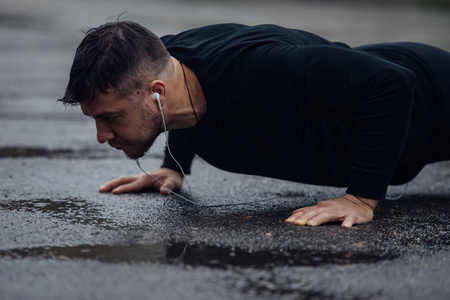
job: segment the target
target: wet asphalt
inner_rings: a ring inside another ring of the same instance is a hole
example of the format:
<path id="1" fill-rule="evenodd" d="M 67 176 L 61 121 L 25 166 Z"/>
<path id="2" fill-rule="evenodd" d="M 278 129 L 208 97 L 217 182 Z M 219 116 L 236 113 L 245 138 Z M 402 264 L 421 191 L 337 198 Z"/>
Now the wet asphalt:
<path id="1" fill-rule="evenodd" d="M 95 26 L 124 12 L 128 19 L 138 21 L 161 35 L 211 23 L 236 22 L 251 24 L 271 23 L 308 30 L 352 46 L 368 43 L 405 40 L 424 42 L 450 50 L 450 9 L 441 7 L 333 2 L 190 1 L 131 1 L 5 0 L 0 5 L 0 299 L 425 299 L 450 299 L 450 161 L 427 166 L 417 178 L 406 186 L 391 187 L 389 197 L 403 196 L 400 200 L 383 202 L 377 209 L 373 222 L 348 229 L 333 224 L 312 228 L 285 224 L 284 219 L 296 208 L 340 195 L 345 189 L 305 185 L 265 178 L 228 173 L 214 168 L 200 159 L 194 160 L 193 175 L 188 176 L 194 200 L 204 204 L 229 204 L 275 198 L 258 204 L 206 208 L 189 203 L 174 196 L 163 196 L 156 193 L 114 195 L 96 192 L 99 185 L 120 175 L 139 174 L 137 166 L 117 151 L 96 143 L 94 122 L 80 114 L 79 108 L 66 108 L 55 101 L 64 92 L 73 53 L 82 36 L 80 30 Z M 165 140 L 162 136 L 141 163 L 148 170 L 159 167 Z"/>

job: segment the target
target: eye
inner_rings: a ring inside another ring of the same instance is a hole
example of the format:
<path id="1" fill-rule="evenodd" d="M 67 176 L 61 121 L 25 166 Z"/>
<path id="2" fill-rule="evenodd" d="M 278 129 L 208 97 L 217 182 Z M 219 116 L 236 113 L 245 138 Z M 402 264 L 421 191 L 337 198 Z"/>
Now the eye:
<path id="1" fill-rule="evenodd" d="M 108 122 L 111 122 L 115 121 L 116 117 L 117 116 L 108 116 L 104 117 L 104 120 Z"/>

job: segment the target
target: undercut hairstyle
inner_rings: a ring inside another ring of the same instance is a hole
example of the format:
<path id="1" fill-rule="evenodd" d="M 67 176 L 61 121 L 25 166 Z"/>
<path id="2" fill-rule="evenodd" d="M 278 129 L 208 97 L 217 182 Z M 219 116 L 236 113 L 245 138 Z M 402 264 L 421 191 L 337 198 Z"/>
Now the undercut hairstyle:
<path id="1" fill-rule="evenodd" d="M 155 79 L 168 80 L 173 72 L 173 66 L 170 55 L 161 40 L 149 30 L 132 21 L 118 21 L 116 22 L 109 22 L 96 28 L 91 28 L 85 32 L 85 36 L 76 51 L 71 69 L 69 82 L 64 97 L 57 101 L 70 105 L 77 105 L 94 101 L 99 93 L 107 94 L 110 89 L 114 90 L 118 97 L 123 98 L 127 97 L 137 89 L 141 89 Z"/>

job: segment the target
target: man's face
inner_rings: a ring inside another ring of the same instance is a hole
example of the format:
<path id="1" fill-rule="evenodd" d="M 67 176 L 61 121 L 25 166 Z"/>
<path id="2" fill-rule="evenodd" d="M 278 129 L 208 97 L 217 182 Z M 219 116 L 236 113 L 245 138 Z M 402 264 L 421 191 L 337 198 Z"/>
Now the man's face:
<path id="1" fill-rule="evenodd" d="M 95 120 L 97 131 L 97 139 L 99 143 L 103 143 L 108 142 L 109 145 L 124 152 L 126 156 L 132 159 L 136 159 L 142 157 L 149 149 L 153 144 L 159 134 L 163 131 L 161 117 L 158 112 L 154 112 L 143 96 L 141 99 L 117 99 L 114 93 L 107 94 L 99 94 L 95 101 L 89 104 L 81 104 L 81 109 L 84 114 L 91 117 Z"/>

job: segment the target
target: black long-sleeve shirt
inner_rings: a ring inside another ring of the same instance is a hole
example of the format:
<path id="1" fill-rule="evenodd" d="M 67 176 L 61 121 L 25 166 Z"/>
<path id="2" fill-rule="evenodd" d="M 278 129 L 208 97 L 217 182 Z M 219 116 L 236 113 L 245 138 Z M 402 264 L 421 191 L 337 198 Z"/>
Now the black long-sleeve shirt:
<path id="1" fill-rule="evenodd" d="M 347 186 L 350 194 L 375 199 L 384 199 L 388 184 L 405 182 L 415 176 L 430 159 L 423 159 L 424 138 L 432 138 L 435 115 L 432 107 L 418 114 L 412 114 L 413 106 L 428 107 L 423 101 L 429 101 L 426 87 L 416 94 L 416 69 L 422 80 L 426 73 L 419 70 L 416 60 L 408 56 L 399 62 L 389 58 L 389 53 L 384 57 L 367 49 L 353 49 L 341 43 L 333 43 L 311 33 L 272 25 L 248 26 L 233 24 L 221 24 L 189 30 L 180 34 L 161 37 L 169 53 L 193 70 L 199 81 L 207 101 L 207 111 L 202 120 L 193 128 L 169 131 L 169 143 L 172 153 L 188 174 L 195 153 L 218 168 L 233 172 L 271 177 L 304 183 L 335 186 Z M 415 126 L 411 142 L 417 149 L 407 143 L 409 152 L 403 153 L 412 115 L 420 118 L 421 126 Z M 162 166 L 178 170 L 177 166 L 167 153 Z M 403 168 L 396 171 L 396 166 L 403 157 Z"/>

